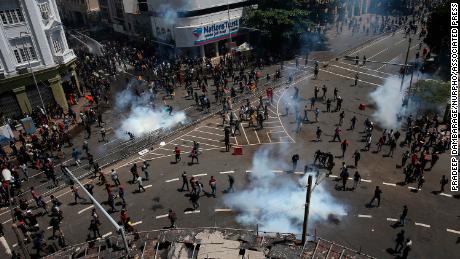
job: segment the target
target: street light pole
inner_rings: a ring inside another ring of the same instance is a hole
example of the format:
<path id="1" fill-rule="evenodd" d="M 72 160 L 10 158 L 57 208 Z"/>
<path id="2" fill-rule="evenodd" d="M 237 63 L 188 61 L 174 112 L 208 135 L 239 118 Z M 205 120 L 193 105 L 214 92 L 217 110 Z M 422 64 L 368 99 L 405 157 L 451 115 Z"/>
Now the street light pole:
<path id="1" fill-rule="evenodd" d="M 129 259 L 130 255 L 130 252 L 125 233 L 124 228 L 117 223 L 107 212 L 102 206 L 87 190 L 82 184 L 73 174 L 67 167 L 63 166 L 62 169 L 63 174 L 70 177 L 72 181 L 78 184 L 84 192 L 90 199 L 93 203 L 99 210 L 109 221 L 116 229 L 120 234 L 122 238 L 125 250 Z"/>
<path id="2" fill-rule="evenodd" d="M 411 42 L 412 40 L 409 36 L 408 46 L 405 59 L 404 68 L 404 73 L 402 74 L 402 78 L 401 83 L 400 90 L 401 92 L 403 87 L 405 76 L 407 65 L 408 58 L 410 50 Z"/>
<path id="3" fill-rule="evenodd" d="M 34 82 L 35 85 L 38 92 L 39 97 L 41 102 L 44 115 L 47 116 L 46 107 L 45 107 L 43 99 L 38 86 L 34 71 L 33 70 L 31 66 L 30 60 L 31 58 L 31 54 L 27 48 L 26 50 L 25 43 L 23 40 L 23 50 L 26 57 L 27 62 L 28 66 L 28 69 L 31 71 Z M 27 32 L 20 32 L 20 38 L 22 38 L 22 35 L 26 35 L 30 37 L 30 34 Z M 33 47 L 33 44 L 32 45 Z"/>
<path id="4" fill-rule="evenodd" d="M 305 206 L 304 215 L 303 227 L 302 238 L 302 244 L 305 244 L 307 235 L 308 218 L 309 212 L 310 203 L 312 184 L 312 177 L 310 174 L 308 177 L 308 182 L 307 189 Z"/>

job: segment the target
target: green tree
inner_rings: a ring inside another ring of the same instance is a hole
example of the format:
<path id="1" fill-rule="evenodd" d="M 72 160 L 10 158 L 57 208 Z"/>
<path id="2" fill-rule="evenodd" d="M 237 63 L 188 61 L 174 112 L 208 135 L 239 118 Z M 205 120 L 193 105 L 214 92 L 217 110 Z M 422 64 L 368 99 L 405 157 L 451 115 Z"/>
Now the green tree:
<path id="1" fill-rule="evenodd" d="M 419 98 L 423 101 L 428 104 L 432 104 L 435 106 L 446 104 L 448 102 L 450 95 L 450 82 L 443 81 L 439 80 L 428 79 L 426 80 L 421 80 L 415 83 L 414 88 L 414 92 L 415 96 Z"/>
<path id="2" fill-rule="evenodd" d="M 263 0 L 258 3 L 258 8 L 249 11 L 245 21 L 246 26 L 257 28 L 261 32 L 260 39 L 260 44 L 274 52 L 291 52 L 297 50 L 307 35 L 314 33 L 315 23 L 312 22 L 312 13 L 307 10 L 309 1 L 305 0 Z"/>
<path id="3" fill-rule="evenodd" d="M 437 60 L 440 67 L 438 72 L 440 77 L 445 80 L 449 77 L 450 69 L 450 61 L 449 57 L 450 51 L 450 7 L 449 3 L 444 3 L 436 8 L 430 15 L 427 22 L 427 34 L 424 40 L 425 43 L 430 47 L 430 51 L 438 55 Z"/>

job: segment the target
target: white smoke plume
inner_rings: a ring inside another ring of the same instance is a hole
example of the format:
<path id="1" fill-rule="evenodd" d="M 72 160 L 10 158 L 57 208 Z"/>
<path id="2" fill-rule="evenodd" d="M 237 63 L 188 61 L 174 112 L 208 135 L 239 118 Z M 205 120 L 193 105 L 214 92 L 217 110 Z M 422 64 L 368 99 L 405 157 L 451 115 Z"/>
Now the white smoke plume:
<path id="1" fill-rule="evenodd" d="M 256 152 L 253 158 L 253 163 L 250 175 L 250 183 L 242 190 L 226 195 L 223 202 L 230 208 L 240 212 L 236 219 L 240 224 L 251 226 L 258 224 L 260 230 L 268 232 L 291 233 L 301 234 L 303 220 L 306 191 L 307 175 L 297 181 L 290 176 L 284 173 L 274 173 L 273 171 L 282 168 L 289 168 L 290 166 L 283 163 L 277 154 L 283 154 L 288 153 L 276 149 L 276 153 L 265 147 Z M 337 216 L 345 214 L 345 209 L 343 205 L 338 204 L 330 194 L 319 184 L 312 193 L 310 211 L 309 223 L 314 224 L 314 222 L 327 220 L 329 215 L 333 214 Z M 283 149 L 287 150 L 285 146 Z"/>
<path id="2" fill-rule="evenodd" d="M 401 78 L 393 76 L 386 79 L 383 85 L 379 86 L 376 90 L 370 93 L 370 97 L 376 106 L 376 111 L 372 115 L 373 119 L 383 128 L 388 129 L 399 129 L 403 120 L 400 119 L 407 116 L 411 113 L 415 111 L 415 108 L 411 105 L 403 107 L 403 102 L 404 94 L 408 89 L 410 81 L 410 76 L 406 76 L 406 77 L 401 90 Z M 413 80 L 413 85 L 416 80 Z"/>
<path id="3" fill-rule="evenodd" d="M 144 91 L 140 90 L 145 82 L 140 80 L 131 79 L 127 86 L 128 88 L 117 94 L 115 106 L 122 119 L 120 125 L 115 132 L 117 137 L 123 139 L 129 138 L 127 132 L 133 133 L 135 137 L 139 137 L 161 128 L 171 128 L 186 121 L 186 114 L 182 111 L 173 111 L 171 116 L 162 102 L 158 108 L 153 102 L 155 96 L 148 90 Z M 134 94 L 133 91 L 139 91 L 138 95 Z"/>

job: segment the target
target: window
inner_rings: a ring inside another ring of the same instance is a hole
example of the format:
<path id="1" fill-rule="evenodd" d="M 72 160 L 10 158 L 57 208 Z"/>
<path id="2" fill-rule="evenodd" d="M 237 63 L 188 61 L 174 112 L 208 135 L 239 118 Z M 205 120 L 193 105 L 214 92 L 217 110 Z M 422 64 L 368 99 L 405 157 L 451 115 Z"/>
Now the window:
<path id="1" fill-rule="evenodd" d="M 0 11 L 0 16 L 3 24 L 8 24 L 5 12 L 4 11 Z"/>
<path id="2" fill-rule="evenodd" d="M 12 24 L 16 24 L 22 22 L 24 22 L 24 17 L 20 9 L 15 9 L 11 10 L 8 10 L 0 11 L 0 16 L 1 20 L 4 25 Z"/>
<path id="3" fill-rule="evenodd" d="M 36 60 L 37 58 L 35 51 L 33 47 L 29 47 L 29 49 L 30 55 L 32 60 Z"/>
<path id="4" fill-rule="evenodd" d="M 19 64 L 24 63 L 30 60 L 37 60 L 37 57 L 35 51 L 33 47 L 28 47 L 21 46 L 13 50 L 15 57 L 18 63 Z"/>
<path id="5" fill-rule="evenodd" d="M 8 24 L 13 24 L 13 20 L 11 14 L 12 13 L 8 10 L 6 10 L 6 15 L 8 20 Z"/>
<path id="6" fill-rule="evenodd" d="M 43 3 L 39 5 L 39 7 L 42 17 L 42 19 L 46 20 L 49 19 L 50 14 L 49 3 L 45 2 L 47 3 Z"/>
<path id="7" fill-rule="evenodd" d="M 53 46 L 55 53 L 60 53 L 62 51 L 62 47 L 60 41 L 58 40 L 53 40 Z"/>
<path id="8" fill-rule="evenodd" d="M 24 22 L 24 17 L 22 11 L 20 9 L 16 9 L 16 11 L 18 18 L 20 22 Z"/>
<path id="9" fill-rule="evenodd" d="M 18 63 L 22 63 L 19 53 L 20 52 L 16 49 L 15 48 L 14 52 L 17 62 Z"/>

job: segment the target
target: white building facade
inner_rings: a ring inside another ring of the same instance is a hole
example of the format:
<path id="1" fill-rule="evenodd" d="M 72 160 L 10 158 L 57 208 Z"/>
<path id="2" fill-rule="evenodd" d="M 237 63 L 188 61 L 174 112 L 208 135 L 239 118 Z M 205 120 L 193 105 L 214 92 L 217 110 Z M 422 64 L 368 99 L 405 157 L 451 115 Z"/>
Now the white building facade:
<path id="1" fill-rule="evenodd" d="M 55 102 L 64 108 L 68 108 L 66 95 L 62 86 L 63 81 L 69 81 L 75 89 L 79 87 L 74 64 L 76 57 L 73 52 L 68 46 L 61 20 L 55 0 L 1 0 L 0 5 L 0 109 L 7 115 L 19 115 L 25 112 L 29 113 L 37 106 L 41 106 L 37 96 L 39 91 L 46 103 Z M 38 90 L 34 83 L 31 71 L 32 69 L 37 80 Z"/>
<path id="2" fill-rule="evenodd" d="M 209 57 L 218 56 L 220 51 L 225 48 L 225 44 L 230 38 L 234 38 L 238 36 L 240 29 L 240 23 L 243 13 L 243 8 L 252 4 L 255 1 L 245 0 L 149 0 L 149 8 L 152 12 L 152 26 L 153 34 L 156 39 L 172 46 L 184 52 L 197 53 L 203 57 Z"/>

